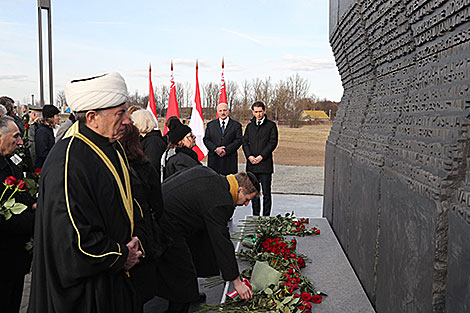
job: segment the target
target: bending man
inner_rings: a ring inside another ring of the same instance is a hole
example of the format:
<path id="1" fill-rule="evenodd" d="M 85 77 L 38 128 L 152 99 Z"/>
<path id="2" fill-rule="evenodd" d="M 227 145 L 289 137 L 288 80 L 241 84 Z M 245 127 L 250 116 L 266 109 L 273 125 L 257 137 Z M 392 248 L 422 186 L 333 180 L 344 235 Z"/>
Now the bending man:
<path id="1" fill-rule="evenodd" d="M 233 245 L 230 236 L 227 224 L 234 212 L 235 206 L 246 205 L 258 195 L 260 186 L 255 176 L 250 173 L 239 173 L 235 175 L 221 176 L 208 167 L 197 166 L 181 172 L 163 183 L 162 188 L 165 206 L 165 214 L 161 224 L 164 232 L 170 236 L 172 240 L 166 252 L 157 263 L 157 295 L 169 299 L 169 308 L 167 312 L 187 312 L 191 301 L 196 302 L 199 298 L 197 277 L 207 277 L 222 274 L 223 278 L 232 283 L 243 299 L 250 299 L 252 295 L 251 290 L 241 282 Z"/>

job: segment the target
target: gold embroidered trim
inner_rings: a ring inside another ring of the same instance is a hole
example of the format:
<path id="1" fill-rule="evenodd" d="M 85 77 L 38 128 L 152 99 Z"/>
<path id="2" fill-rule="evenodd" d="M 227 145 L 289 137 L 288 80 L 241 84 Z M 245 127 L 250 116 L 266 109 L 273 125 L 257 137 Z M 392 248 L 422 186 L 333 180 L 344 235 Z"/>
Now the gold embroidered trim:
<path id="1" fill-rule="evenodd" d="M 112 163 L 103 151 L 94 143 L 89 139 L 80 133 L 77 133 L 73 136 L 83 141 L 92 148 L 103 161 L 113 175 L 118 186 L 125 209 L 131 224 L 131 238 L 134 230 L 133 209 L 133 205 L 130 178 L 127 166 L 124 161 L 119 151 L 116 151 L 123 171 L 125 183 L 126 191 L 124 189 L 122 182 L 116 169 Z"/>
<path id="2" fill-rule="evenodd" d="M 80 233 L 76 225 L 71 213 L 70 204 L 68 193 L 68 168 L 70 149 L 71 145 L 73 141 L 74 137 L 73 136 L 68 145 L 66 153 L 65 168 L 65 196 L 67 209 L 69 217 L 78 237 L 78 247 L 81 252 L 86 255 L 92 257 L 104 257 L 110 255 L 115 254 L 119 256 L 122 255 L 121 250 L 120 252 L 120 247 L 118 244 L 119 250 L 119 252 L 114 252 L 114 251 L 99 255 L 95 255 L 87 252 L 82 249 L 81 244 L 81 238 Z"/>

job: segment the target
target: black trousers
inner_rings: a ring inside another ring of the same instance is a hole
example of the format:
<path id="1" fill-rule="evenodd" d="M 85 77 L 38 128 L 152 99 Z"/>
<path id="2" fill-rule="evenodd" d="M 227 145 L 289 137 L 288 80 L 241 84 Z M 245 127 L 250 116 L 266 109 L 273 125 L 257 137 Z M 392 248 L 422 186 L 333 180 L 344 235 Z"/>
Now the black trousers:
<path id="1" fill-rule="evenodd" d="M 8 279 L 4 279 L 0 280 L 0 312 L 5 313 L 18 313 L 20 310 L 21 303 L 23 291 L 24 279 L 25 275 L 18 275 L 17 277 Z"/>
<path id="2" fill-rule="evenodd" d="M 271 189 L 272 177 L 272 173 L 254 173 L 261 185 L 263 201 L 263 216 L 270 216 L 272 203 Z M 252 202 L 253 215 L 258 216 L 260 215 L 260 198 L 254 198 Z"/>

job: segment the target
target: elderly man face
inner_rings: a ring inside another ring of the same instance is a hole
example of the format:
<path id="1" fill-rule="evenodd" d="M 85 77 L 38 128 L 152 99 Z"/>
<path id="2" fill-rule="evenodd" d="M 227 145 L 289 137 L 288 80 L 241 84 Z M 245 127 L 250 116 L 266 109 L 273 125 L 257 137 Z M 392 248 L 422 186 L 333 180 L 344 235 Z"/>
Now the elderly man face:
<path id="1" fill-rule="evenodd" d="M 20 134 L 19 130 L 14 121 L 8 121 L 6 127 L 0 129 L 0 155 L 6 156 L 13 155 L 15 151 L 18 147 L 18 145 L 23 144 Z"/>
<path id="2" fill-rule="evenodd" d="M 217 106 L 217 112 L 220 119 L 225 120 L 229 114 L 228 107 L 226 104 L 222 103 Z"/>
<path id="3" fill-rule="evenodd" d="M 131 123 L 128 116 L 126 113 L 126 108 L 125 103 L 121 105 L 113 108 L 96 111 L 91 112 L 95 112 L 94 119 L 94 128 L 97 133 L 108 138 L 112 142 L 116 141 L 120 137 L 124 131 L 124 125 Z"/>

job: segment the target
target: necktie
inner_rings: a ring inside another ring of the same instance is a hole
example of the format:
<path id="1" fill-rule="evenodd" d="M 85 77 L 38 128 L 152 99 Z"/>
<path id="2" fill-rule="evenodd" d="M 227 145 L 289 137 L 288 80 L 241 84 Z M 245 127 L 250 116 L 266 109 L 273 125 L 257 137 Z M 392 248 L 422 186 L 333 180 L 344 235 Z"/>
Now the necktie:
<path id="1" fill-rule="evenodd" d="M 225 131 L 225 121 L 222 121 L 222 126 L 221 129 L 223 135 Z"/>
<path id="2" fill-rule="evenodd" d="M 261 121 L 257 121 L 257 126 L 260 126 L 261 125 Z"/>

